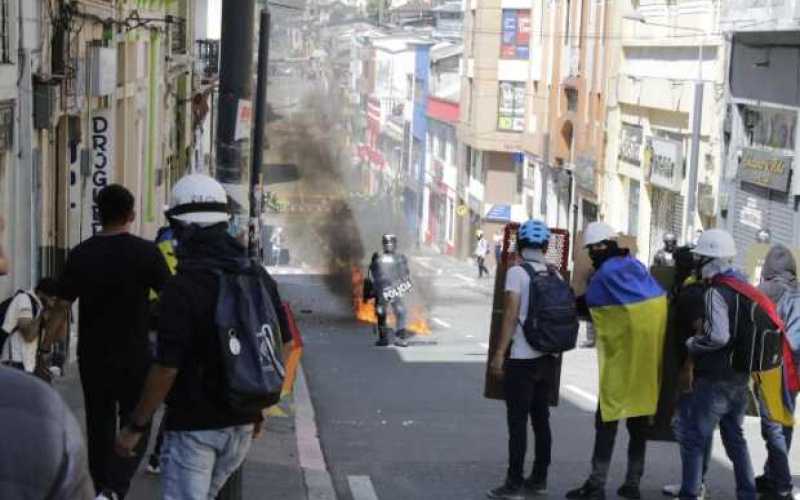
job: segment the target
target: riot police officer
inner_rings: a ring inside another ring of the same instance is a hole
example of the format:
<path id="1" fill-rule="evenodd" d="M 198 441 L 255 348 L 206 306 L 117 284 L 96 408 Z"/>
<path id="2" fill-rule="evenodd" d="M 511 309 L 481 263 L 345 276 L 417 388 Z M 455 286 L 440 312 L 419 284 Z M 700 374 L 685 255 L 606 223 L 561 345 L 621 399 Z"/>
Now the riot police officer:
<path id="1" fill-rule="evenodd" d="M 675 266 L 675 252 L 677 248 L 677 238 L 675 234 L 670 232 L 666 232 L 663 237 L 664 247 L 656 253 L 653 263 L 654 266 L 667 266 L 671 267 Z"/>
<path id="2" fill-rule="evenodd" d="M 377 318 L 379 338 L 375 346 L 384 347 L 393 344 L 399 347 L 407 347 L 406 318 L 406 310 L 403 298 L 412 288 L 406 256 L 397 253 L 397 237 L 392 234 L 385 234 L 382 238 L 383 254 L 373 253 L 366 280 L 365 291 L 370 290 L 365 299 L 374 299 Z M 393 310 L 396 322 L 396 332 L 387 325 L 387 321 L 390 307 Z"/>

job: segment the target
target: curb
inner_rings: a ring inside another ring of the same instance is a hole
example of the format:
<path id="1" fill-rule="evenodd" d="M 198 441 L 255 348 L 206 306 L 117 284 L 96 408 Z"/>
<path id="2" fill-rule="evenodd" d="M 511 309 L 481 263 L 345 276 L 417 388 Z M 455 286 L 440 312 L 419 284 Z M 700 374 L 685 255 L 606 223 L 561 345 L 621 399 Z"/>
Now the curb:
<path id="1" fill-rule="evenodd" d="M 295 395 L 295 408 L 296 436 L 300 466 L 302 470 L 306 488 L 307 500 L 337 500 L 333 482 L 322 451 L 315 419 L 315 413 L 308 388 L 302 363 L 297 372 Z"/>

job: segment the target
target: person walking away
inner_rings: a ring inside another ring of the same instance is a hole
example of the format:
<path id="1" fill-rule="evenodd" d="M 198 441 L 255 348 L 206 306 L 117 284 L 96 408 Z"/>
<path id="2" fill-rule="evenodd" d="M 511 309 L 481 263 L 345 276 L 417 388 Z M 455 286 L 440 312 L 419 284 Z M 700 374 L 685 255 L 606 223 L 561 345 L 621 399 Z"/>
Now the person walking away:
<path id="1" fill-rule="evenodd" d="M 2 347 L 0 354 L 0 363 L 31 373 L 35 372 L 46 312 L 52 304 L 56 291 L 56 286 L 54 280 L 46 278 L 41 280 L 33 291 L 17 291 L 9 300 L 2 323 L 2 329 L 8 336 Z"/>
<path id="2" fill-rule="evenodd" d="M 73 249 L 69 255 L 58 284 L 59 307 L 54 311 L 58 317 L 54 322 L 56 331 L 64 326 L 71 303 L 79 299 L 79 322 L 78 363 L 86 410 L 89 468 L 100 500 L 124 499 L 146 447 L 146 440 L 130 456 L 118 457 L 113 453 L 117 425 L 125 425 L 136 403 L 152 358 L 148 341 L 148 306 L 150 289 L 160 291 L 170 275 L 162 255 L 154 243 L 129 234 L 135 217 L 134 196 L 121 185 L 108 185 L 97 196 L 98 212 L 102 230 Z"/>
<path id="3" fill-rule="evenodd" d="M 634 499 L 641 498 L 639 485 L 644 472 L 646 448 L 645 432 L 649 417 L 657 413 L 663 350 L 667 320 L 667 296 L 642 263 L 631 256 L 629 250 L 618 246 L 616 233 L 607 223 L 593 221 L 585 230 L 584 241 L 595 269 L 585 295 L 579 299 L 579 309 L 586 307 L 595 326 L 597 340 L 600 372 L 599 403 L 595 418 L 595 436 L 591 474 L 582 486 L 568 492 L 566 498 L 601 500 L 605 499 L 605 486 L 611 461 L 619 421 L 625 420 L 629 435 L 628 464 L 625 482 L 618 490 L 619 497 Z"/>
<path id="4" fill-rule="evenodd" d="M 284 244 L 283 227 L 276 227 L 275 231 L 270 240 L 272 247 L 272 255 L 273 265 L 277 267 L 280 263 L 281 252 Z"/>
<path id="5" fill-rule="evenodd" d="M 551 461 L 552 438 L 549 420 L 549 406 L 556 398 L 558 387 L 559 354 L 539 351 L 530 342 L 537 340 L 528 336 L 539 332 L 535 329 L 531 331 L 523 327 L 544 317 L 551 318 L 553 309 L 545 310 L 545 304 L 556 306 L 558 311 L 567 311 L 569 324 L 574 331 L 573 348 L 578 328 L 574 297 L 569 287 L 558 274 L 546 264 L 545 254 L 550 237 L 549 228 L 541 221 L 529 220 L 519 228 L 517 241 L 521 250 L 522 264 L 511 267 L 506 274 L 504 315 L 499 344 L 490 365 L 493 375 L 503 378 L 507 412 L 509 465 L 505 481 L 501 486 L 488 492 L 489 499 L 522 499 L 527 494 L 542 494 L 546 492 L 548 467 Z M 527 423 L 530 416 L 535 438 L 535 452 L 533 469 L 528 479 L 523 479 L 525 457 L 527 449 Z M 544 281 L 549 279 L 556 280 L 549 283 L 548 292 L 556 287 L 565 293 L 569 304 L 554 304 L 550 301 L 558 294 L 551 293 L 549 297 L 543 297 Z"/>
<path id="6" fill-rule="evenodd" d="M 18 370 L 0 365 L 0 420 L 3 424 L 0 428 L 0 441 L 3 445 L 0 454 L 0 498 L 19 500 L 90 500 L 94 498 L 94 490 L 88 470 L 81 429 L 71 412 L 58 393 L 46 384 Z"/>
<path id="7" fill-rule="evenodd" d="M 482 278 L 484 274 L 489 275 L 488 269 L 485 265 L 485 260 L 489 252 L 489 248 L 488 241 L 486 240 L 482 231 L 476 232 L 477 238 L 476 247 L 474 253 L 478 267 L 479 278 Z"/>
<path id="8" fill-rule="evenodd" d="M 735 242 L 729 233 L 720 229 L 711 229 L 702 233 L 693 252 L 699 258 L 698 267 L 700 276 L 710 286 L 704 295 L 705 315 L 702 331 L 687 340 L 686 344 L 693 363 L 693 376 L 689 398 L 690 411 L 681 417 L 681 432 L 682 484 L 679 497 L 683 499 L 697 499 L 701 493 L 704 457 L 712 439 L 714 431 L 718 425 L 727 454 L 733 463 L 738 500 L 755 500 L 756 492 L 752 465 L 742 427 L 749 397 L 749 374 L 735 370 L 731 362 L 734 338 L 753 326 L 749 307 L 741 307 L 745 298 L 734 287 L 749 286 L 745 277 L 733 268 L 732 261 L 736 254 Z M 725 284 L 720 279 L 733 280 L 734 286 Z"/>
<path id="9" fill-rule="evenodd" d="M 502 250 L 504 238 L 503 231 L 499 228 L 495 233 L 493 238 L 494 252 L 496 273 L 501 263 L 502 257 Z"/>
<path id="10" fill-rule="evenodd" d="M 764 397 L 765 391 L 758 391 L 762 436 L 766 444 L 767 456 L 762 475 L 755 478 L 757 492 L 768 500 L 793 499 L 793 483 L 788 453 L 790 449 L 793 435 L 793 424 L 797 393 L 789 388 L 786 381 L 790 374 L 783 370 L 775 392 L 780 395 L 780 408 L 773 409 L 771 402 Z M 778 314 L 784 324 L 786 336 L 796 365 L 800 358 L 800 291 L 798 287 L 796 262 L 790 250 L 781 244 L 775 244 L 769 249 L 761 273 L 761 281 L 759 288 L 777 306 Z M 785 415 L 783 419 L 778 418 L 781 414 Z"/>
<path id="11" fill-rule="evenodd" d="M 177 239 L 178 270 L 160 296 L 157 355 L 135 409 L 117 437 L 116 452 L 125 457 L 146 441 L 146 433 L 154 413 L 165 400 L 167 405 L 162 461 L 162 499 L 167 500 L 206 500 L 215 498 L 229 477 L 245 460 L 255 434 L 260 432 L 263 408 L 278 401 L 282 383 L 280 347 L 292 341 L 289 326 L 275 282 L 261 265 L 245 257 L 247 249 L 228 233 L 229 216 L 226 191 L 215 179 L 194 173 L 183 178 L 173 187 L 171 207 L 167 214 Z M 275 399 L 265 400 L 261 391 L 263 383 L 252 384 L 253 379 L 262 378 L 276 388 Z M 250 393 L 241 392 L 242 379 L 236 377 L 245 371 Z M 242 366 L 249 359 L 257 359 L 256 367 Z M 239 331 L 230 324 L 241 324 Z M 238 311 L 256 312 L 245 315 Z"/>

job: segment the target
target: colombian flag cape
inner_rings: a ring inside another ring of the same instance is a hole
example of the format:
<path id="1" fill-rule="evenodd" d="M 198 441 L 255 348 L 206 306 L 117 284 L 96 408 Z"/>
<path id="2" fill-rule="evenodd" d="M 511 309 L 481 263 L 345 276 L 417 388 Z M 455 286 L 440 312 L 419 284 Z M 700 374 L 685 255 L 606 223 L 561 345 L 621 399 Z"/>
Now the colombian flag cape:
<path id="1" fill-rule="evenodd" d="M 660 390 L 662 359 L 667 323 L 667 299 L 664 291 L 641 263 L 633 257 L 625 256 L 608 259 L 592 277 L 585 296 L 597 334 L 597 346 L 600 377 L 600 409 L 602 421 L 609 422 L 632 417 L 652 415 L 656 413 Z"/>

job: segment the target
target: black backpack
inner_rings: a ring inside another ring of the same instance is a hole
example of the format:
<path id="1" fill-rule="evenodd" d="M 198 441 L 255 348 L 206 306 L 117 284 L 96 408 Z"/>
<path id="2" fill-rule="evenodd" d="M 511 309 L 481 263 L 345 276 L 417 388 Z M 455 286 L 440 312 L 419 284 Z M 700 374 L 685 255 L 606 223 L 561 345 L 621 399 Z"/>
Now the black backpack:
<path id="1" fill-rule="evenodd" d="M 214 269 L 220 281 L 215 316 L 216 329 L 222 355 L 223 373 L 223 384 L 227 405 L 233 413 L 247 416 L 252 415 L 279 402 L 285 374 L 282 358 L 282 338 L 278 316 L 265 285 L 264 272 L 254 263 L 250 268 L 235 272 Z"/>
<path id="2" fill-rule="evenodd" d="M 529 263 L 524 263 L 520 266 L 526 271 L 530 278 L 529 307 L 525 322 L 521 325 L 526 339 L 532 348 L 543 353 L 554 354 L 564 352 L 575 348 L 577 342 L 579 327 L 575 296 L 571 288 L 559 275 L 557 270 L 548 265 L 546 271 L 537 272 Z"/>
<path id="3" fill-rule="evenodd" d="M 739 328 L 731 342 L 731 366 L 735 371 L 745 373 L 762 372 L 781 367 L 783 359 L 783 339 L 781 330 L 772 320 L 764 309 L 755 302 L 742 295 L 737 294 L 737 298 L 742 307 L 747 307 L 746 312 L 750 321 L 746 327 Z"/>
<path id="4" fill-rule="evenodd" d="M 4 346 L 6 340 L 14 333 L 15 329 L 9 332 L 4 330 L 2 326 L 5 322 L 6 316 L 9 308 L 13 300 L 20 294 L 27 294 L 30 299 L 32 306 L 32 314 L 35 319 L 38 315 L 39 304 L 35 297 L 30 293 L 21 289 L 18 290 L 11 296 L 0 303 L 0 352 Z"/>

